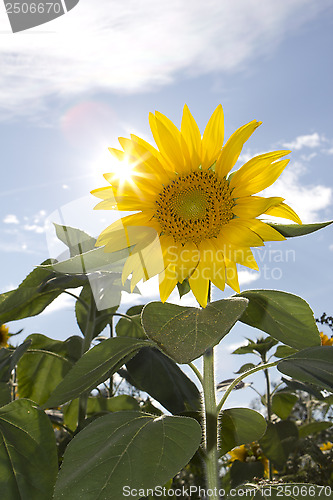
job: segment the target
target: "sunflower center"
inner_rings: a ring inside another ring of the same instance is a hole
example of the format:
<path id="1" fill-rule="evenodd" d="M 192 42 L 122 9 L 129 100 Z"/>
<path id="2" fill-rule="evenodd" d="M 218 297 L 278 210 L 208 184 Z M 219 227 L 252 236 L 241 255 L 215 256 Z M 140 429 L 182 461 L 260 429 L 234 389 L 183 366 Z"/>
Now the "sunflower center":
<path id="1" fill-rule="evenodd" d="M 229 183 L 224 179 L 219 179 L 213 171 L 197 171 L 184 176 L 179 176 L 162 190 L 157 199 L 155 216 L 159 222 L 163 233 L 172 236 L 174 240 L 183 243 L 190 241 L 198 243 L 205 239 L 217 237 L 222 226 L 230 221 L 233 217 L 232 209 L 234 202 L 230 192 Z"/>

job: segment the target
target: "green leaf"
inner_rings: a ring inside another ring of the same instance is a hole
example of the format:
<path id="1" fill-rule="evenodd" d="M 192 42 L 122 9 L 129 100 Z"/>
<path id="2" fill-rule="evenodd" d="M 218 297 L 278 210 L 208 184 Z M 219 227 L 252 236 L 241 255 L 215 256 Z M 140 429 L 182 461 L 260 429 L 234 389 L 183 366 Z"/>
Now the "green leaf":
<path id="1" fill-rule="evenodd" d="M 143 306 L 134 306 L 129 309 L 126 313 L 126 315 L 131 317 L 131 319 L 124 318 L 120 318 L 116 326 L 116 332 L 118 336 L 123 337 L 128 337 L 140 339 L 146 339 L 147 337 L 142 326 L 141 318 L 141 314 Z"/>
<path id="2" fill-rule="evenodd" d="M 327 222 L 311 224 L 300 224 L 302 225 L 294 224 L 280 224 L 270 223 L 268 224 L 281 234 L 287 238 L 292 237 L 296 237 L 309 234 L 316 231 L 321 229 L 333 223 L 333 221 L 327 221 Z"/>
<path id="3" fill-rule="evenodd" d="M 110 500 L 122 498 L 127 491 L 123 489 L 126 485 L 129 489 L 145 489 L 163 485 L 183 467 L 187 464 L 197 449 L 201 441 L 201 427 L 194 419 L 183 417 L 168 416 L 156 417 L 143 413 L 130 411 L 113 413 L 99 418 L 82 430 L 69 444 L 66 450 L 62 467 L 55 488 L 54 500 L 70 499 L 75 500 L 95 500 L 103 498 Z M 130 498 L 139 498 L 144 496 L 138 492 Z"/>
<path id="4" fill-rule="evenodd" d="M 220 420 L 220 452 L 222 456 L 236 446 L 249 443 L 260 439 L 264 434 L 266 430 L 266 422 L 263 416 L 259 413 L 253 410 L 246 408 L 231 408 L 223 411 Z"/>
<path id="5" fill-rule="evenodd" d="M 8 382 L 11 376 L 11 372 L 15 367 L 17 363 L 29 347 L 32 341 L 26 340 L 26 341 L 14 349 L 8 348 L 4 348 L 0 349 L 0 381 Z"/>
<path id="6" fill-rule="evenodd" d="M 0 382 L 0 407 L 1 407 L 11 402 L 11 390 L 9 384 L 5 382 Z"/>
<path id="7" fill-rule="evenodd" d="M 268 422 L 266 433 L 260 440 L 260 444 L 266 457 L 271 460 L 275 468 L 279 470 L 279 471 L 283 469 L 285 465 L 289 455 L 294 449 L 299 438 L 297 426 L 293 421 L 285 420 L 274 423 Z"/>
<path id="8" fill-rule="evenodd" d="M 295 349 L 289 346 L 283 345 L 279 346 L 278 346 L 274 354 L 275 357 L 280 358 L 284 358 L 293 354 L 297 352 L 297 349 Z"/>
<path id="9" fill-rule="evenodd" d="M 312 395 L 317 399 L 320 401 L 324 401 L 324 397 L 316 386 L 311 384 L 308 385 L 294 380 L 289 380 L 283 377 L 281 379 L 286 385 L 289 389 L 293 391 L 297 390 L 298 391 L 302 391 Z"/>
<path id="10" fill-rule="evenodd" d="M 278 343 L 278 341 L 270 336 L 265 338 L 260 338 L 255 341 L 248 339 L 248 344 L 240 347 L 231 353 L 233 354 L 257 353 L 261 356 L 265 355 L 270 349 Z"/>
<path id="11" fill-rule="evenodd" d="M 182 283 L 178 282 L 177 284 L 177 288 L 179 293 L 180 298 L 185 295 L 191 291 L 190 285 L 188 280 L 186 277 Z"/>
<path id="12" fill-rule="evenodd" d="M 247 463 L 236 460 L 233 463 L 230 469 L 231 488 L 235 488 L 239 485 L 246 481 L 250 481 L 255 477 L 264 477 L 264 465 L 260 461 L 248 462 Z M 246 498 L 251 500 L 252 497 L 247 496 Z M 238 500 L 239 500 L 239 497 L 232 497 Z M 232 498 L 228 496 L 227 499 Z"/>
<path id="13" fill-rule="evenodd" d="M 128 410 L 139 411 L 140 409 L 138 401 L 134 398 L 124 394 L 110 398 L 100 397 L 89 397 L 87 405 L 87 419 L 95 415 L 99 414 L 100 416 L 105 413 Z M 76 399 L 64 406 L 64 424 L 70 429 L 74 431 L 76 429 L 78 422 L 78 399 Z"/>
<path id="14" fill-rule="evenodd" d="M 274 394 L 272 398 L 272 410 L 279 418 L 283 419 L 287 419 L 291 412 L 295 404 L 298 400 L 298 397 L 296 395 L 281 391 Z"/>
<path id="15" fill-rule="evenodd" d="M 242 365 L 238 371 L 234 372 L 236 374 L 240 374 L 245 372 L 253 368 L 255 368 L 256 365 L 252 363 L 247 363 L 243 365 Z"/>
<path id="16" fill-rule="evenodd" d="M 158 344 L 162 351 L 179 363 L 189 363 L 203 354 L 208 348 L 217 344 L 232 328 L 247 306 L 248 300 L 240 298 L 229 298 L 210 303 L 205 309 L 190 307 L 184 307 L 168 303 L 153 302 L 146 305 L 142 313 L 142 324 L 148 336 Z"/>
<path id="17" fill-rule="evenodd" d="M 148 393 L 152 397 L 163 405 L 166 409 L 172 413 L 180 413 L 189 410 L 198 411 L 201 407 L 200 400 L 200 394 L 196 386 L 182 371 L 175 362 L 158 350 L 149 348 L 143 348 L 129 361 L 126 364 L 127 369 L 137 388 Z"/>
<path id="18" fill-rule="evenodd" d="M 40 267 L 33 270 L 20 285 L 17 289 L 4 293 L 0 298 L 0 324 L 36 315 L 43 311 L 52 301 L 62 293 L 61 289 L 49 292 L 40 293 L 39 288 L 42 283 L 52 276 L 49 270 Z M 52 262 L 51 260 L 47 260 L 41 265 Z"/>
<path id="19" fill-rule="evenodd" d="M 333 426 L 332 422 L 328 421 L 317 421 L 301 425 L 298 429 L 300 438 L 303 438 L 307 436 L 315 434 L 324 430 L 328 429 Z"/>
<path id="20" fill-rule="evenodd" d="M 31 347 L 20 360 L 17 367 L 17 374 L 18 392 L 21 397 L 33 400 L 40 405 L 44 404 L 57 386 L 72 367 L 73 363 L 80 357 L 82 349 L 82 339 L 78 337 L 72 337 L 63 342 L 54 340 L 39 334 L 34 334 L 26 338 L 31 342 Z"/>
<path id="21" fill-rule="evenodd" d="M 95 319 L 95 325 L 92 338 L 94 338 L 100 334 L 112 320 L 114 314 L 120 306 L 116 305 L 107 309 L 100 310 L 96 310 Z M 86 309 L 79 299 L 77 300 L 75 306 L 75 312 L 78 325 L 84 337 L 86 331 L 87 324 L 89 317 L 89 309 Z M 89 308 L 91 301 L 93 301 L 95 306 L 95 300 L 92 294 L 91 287 L 90 283 L 87 283 L 83 288 L 80 294 L 80 299 L 84 301 Z"/>
<path id="22" fill-rule="evenodd" d="M 259 499 L 268 500 L 308 500 L 319 499 L 326 500 L 332 497 L 331 490 L 329 486 L 326 487 L 309 483 L 288 483 L 273 484 L 271 483 L 264 483 L 261 485 L 253 483 L 249 484 L 244 484 L 235 489 L 231 494 L 227 496 L 225 500 L 240 500 L 244 498 L 248 500 L 255 500 Z"/>
<path id="23" fill-rule="evenodd" d="M 150 341 L 126 338 L 112 338 L 102 342 L 85 353 L 67 374 L 57 387 L 43 406 L 44 408 L 55 407 L 76 398 L 84 392 L 89 392 L 103 382 L 113 373 L 116 371 L 144 346 L 153 345 Z"/>
<path id="24" fill-rule="evenodd" d="M 83 231 L 69 226 L 61 225 L 54 223 L 55 228 L 57 237 L 69 248 L 71 257 L 82 254 L 95 248 L 96 239 L 92 237 Z"/>
<path id="25" fill-rule="evenodd" d="M 249 305 L 240 319 L 244 323 L 263 331 L 285 344 L 298 349 L 319 345 L 321 344 L 319 332 L 311 309 L 305 300 L 299 297 L 285 292 L 272 290 L 247 290 L 235 296 L 239 297 L 246 297 L 249 301 Z"/>
<path id="26" fill-rule="evenodd" d="M 131 248 L 127 248 L 116 252 L 108 253 L 104 251 L 104 247 L 100 247 L 62 261 L 51 264 L 43 265 L 44 269 L 50 272 L 54 270 L 56 272 L 72 274 L 90 273 L 95 271 L 122 272 L 124 264 L 130 253 Z"/>
<path id="27" fill-rule="evenodd" d="M 46 414 L 39 409 L 35 408 L 31 402 L 23 399 L 13 401 L 0 409 L 0 481 L 2 485 L 1 498 L 5 500 L 21 499 L 26 500 L 51 500 L 54 485 L 58 470 L 58 464 L 56 444 L 53 428 Z"/>
<path id="28" fill-rule="evenodd" d="M 278 363 L 277 367 L 280 372 L 298 380 L 314 384 L 323 389 L 333 390 L 333 346 L 317 346 L 304 349 L 289 357 L 284 359 Z"/>

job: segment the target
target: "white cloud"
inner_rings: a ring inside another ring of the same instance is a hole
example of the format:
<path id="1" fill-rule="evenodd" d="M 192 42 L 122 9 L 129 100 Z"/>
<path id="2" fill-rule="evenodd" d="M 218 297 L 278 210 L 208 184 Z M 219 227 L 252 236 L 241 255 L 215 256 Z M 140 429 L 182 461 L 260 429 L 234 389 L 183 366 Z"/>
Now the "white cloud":
<path id="1" fill-rule="evenodd" d="M 19 221 L 16 215 L 13 214 L 9 214 L 4 217 L 3 222 L 6 224 L 19 224 Z"/>
<path id="2" fill-rule="evenodd" d="M 333 244 L 329 246 L 329 250 L 333 251 Z"/>
<path id="3" fill-rule="evenodd" d="M 1 115 L 3 119 L 24 114 L 38 118 L 47 112 L 47 98 L 67 98 L 73 96 L 86 96 L 98 91 L 135 92 L 152 89 L 170 82 L 181 72 L 196 75 L 219 71 L 244 70 L 255 58 L 273 55 L 276 47 L 286 36 L 330 6 L 331 0 L 316 2 L 309 0 L 282 0 L 278 2 L 263 0 L 238 0 L 234 2 L 187 0 L 170 0 L 166 2 L 128 0 L 124 2 L 113 0 L 99 0 L 95 2 L 81 0 L 75 9 L 48 24 L 14 35 L 10 31 L 8 20 L 4 14 L 0 20 L 3 42 L 0 48 L 1 71 L 0 84 L 2 90 L 0 100 Z"/>
<path id="4" fill-rule="evenodd" d="M 248 284 L 259 279 L 260 275 L 260 273 L 258 272 L 253 272 L 246 270 L 239 270 L 238 273 L 239 282 L 240 286 L 247 284 Z"/>
<path id="5" fill-rule="evenodd" d="M 310 223 L 320 220 L 318 212 L 326 208 L 332 204 L 333 198 L 333 191 L 331 187 L 316 184 L 305 186 L 301 184 L 301 177 L 305 170 L 304 166 L 298 162 L 294 162 L 289 164 L 284 172 L 272 186 L 263 191 L 263 195 L 268 197 L 277 195 L 284 197 L 286 201 L 296 212 L 302 220 L 303 223 Z"/>
<path id="6" fill-rule="evenodd" d="M 67 294 L 62 293 L 59 297 L 58 297 L 44 310 L 42 314 L 46 315 L 66 309 L 72 309 L 75 302 L 75 299 Z"/>
<path id="7" fill-rule="evenodd" d="M 304 148 L 304 147 L 311 148 L 316 148 L 320 146 L 324 140 L 324 138 L 320 136 L 316 131 L 315 133 L 314 133 L 310 135 L 303 135 L 296 137 L 296 139 L 291 142 L 284 143 L 283 146 L 289 149 L 294 150 L 300 150 Z"/>

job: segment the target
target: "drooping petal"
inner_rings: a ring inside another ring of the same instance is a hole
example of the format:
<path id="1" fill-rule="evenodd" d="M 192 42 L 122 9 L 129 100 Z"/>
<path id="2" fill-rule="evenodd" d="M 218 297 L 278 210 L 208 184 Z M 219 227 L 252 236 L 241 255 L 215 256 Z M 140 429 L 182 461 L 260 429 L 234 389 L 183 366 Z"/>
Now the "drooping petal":
<path id="1" fill-rule="evenodd" d="M 282 241 L 286 239 L 282 234 L 277 231 L 267 224 L 257 219 L 253 220 L 248 222 L 248 223 L 251 229 L 258 234 L 263 241 Z"/>
<path id="2" fill-rule="evenodd" d="M 241 127 L 233 133 L 223 148 L 220 155 L 217 160 L 215 167 L 215 171 L 218 176 L 223 178 L 227 175 L 235 164 L 240 154 L 244 144 L 249 138 L 259 125 L 260 126 L 262 122 L 254 120 L 253 121 Z"/>
<path id="3" fill-rule="evenodd" d="M 201 307 L 205 308 L 207 304 L 208 298 L 209 283 L 209 279 L 205 278 L 198 268 L 194 272 L 192 276 L 189 277 L 189 283 L 192 291 L 196 299 Z"/>
<path id="4" fill-rule="evenodd" d="M 237 217 L 247 219 L 254 218 L 266 212 L 270 208 L 281 204 L 285 199 L 278 197 L 274 197 L 266 198 L 255 196 L 248 196 L 241 198 L 237 199 L 236 203 L 232 210 Z"/>
<path id="5" fill-rule="evenodd" d="M 198 264 L 200 256 L 200 253 L 197 247 L 192 241 L 188 241 L 183 245 L 179 246 L 177 260 L 176 264 L 175 264 L 177 276 L 178 281 L 181 282 L 191 274 Z"/>
<path id="6" fill-rule="evenodd" d="M 207 169 L 214 163 L 223 144 L 224 136 L 224 119 L 223 110 L 220 104 L 215 110 L 210 119 L 205 129 L 202 139 L 202 168 Z"/>
<path id="7" fill-rule="evenodd" d="M 291 220 L 299 224 L 303 224 L 301 220 L 292 208 L 288 205 L 284 203 L 282 203 L 277 206 L 272 207 L 267 210 L 263 213 L 277 217 L 285 218 L 286 219 Z"/>

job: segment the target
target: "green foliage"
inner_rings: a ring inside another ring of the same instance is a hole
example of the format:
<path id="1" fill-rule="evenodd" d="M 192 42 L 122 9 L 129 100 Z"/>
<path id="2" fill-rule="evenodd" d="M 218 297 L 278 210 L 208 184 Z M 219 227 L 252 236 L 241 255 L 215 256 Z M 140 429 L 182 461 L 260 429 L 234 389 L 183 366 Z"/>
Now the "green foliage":
<path id="1" fill-rule="evenodd" d="M 240 298 L 221 299 L 208 305 L 204 310 L 192 307 L 184 307 L 167 303 L 153 302 L 145 306 L 142 313 L 142 323 L 148 337 L 158 344 L 162 351 L 179 363 L 189 363 L 203 354 L 208 348 L 216 345 L 229 331 L 246 309 L 248 300 Z"/>
<path id="2" fill-rule="evenodd" d="M 112 338 L 102 342 L 84 354 L 80 359 L 66 375 L 43 406 L 44 408 L 55 407 L 76 398 L 84 392 L 89 392 L 103 382 L 113 373 L 117 371 L 121 366 L 143 347 L 152 344 L 148 341 L 126 338 Z"/>
<path id="3" fill-rule="evenodd" d="M 90 283 L 87 283 L 82 289 L 79 298 L 81 300 L 77 300 L 75 306 L 75 311 L 77 323 L 83 335 L 85 337 L 88 322 L 89 318 L 89 314 L 91 307 L 95 307 L 94 300 L 95 302 L 92 292 Z M 95 314 L 94 329 L 92 333 L 92 338 L 97 337 L 105 328 L 108 324 L 112 323 L 112 320 L 118 308 L 118 305 L 116 305 L 107 309 L 97 310 L 96 309 Z M 120 301 L 120 295 L 119 297 L 119 303 Z"/>
<path id="4" fill-rule="evenodd" d="M 153 488 L 164 483 L 179 471 L 191 458 L 200 444 L 201 438 L 201 426 L 192 418 L 168 416 L 155 417 L 146 413 L 134 412 L 120 412 L 103 416 L 86 427 L 72 440 L 66 450 L 62 467 L 55 488 L 54 500 L 69 498 L 73 500 L 96 500 L 100 498 L 119 500 L 123 495 L 123 488 L 126 484 L 130 488 Z M 143 495 L 136 495 L 131 498 L 138 498 Z"/>
<path id="5" fill-rule="evenodd" d="M 121 395 L 109 398 L 105 397 L 89 397 L 87 405 L 87 418 L 98 417 L 111 412 L 130 410 L 140 411 L 139 402 L 134 398 L 128 395 Z M 66 427 L 73 431 L 77 428 L 78 422 L 78 409 L 79 403 L 78 399 L 74 399 L 70 403 L 65 405 L 64 410 L 64 423 Z"/>
<path id="6" fill-rule="evenodd" d="M 272 398 L 272 412 L 276 414 L 279 418 L 283 419 L 287 419 L 291 412 L 295 404 L 298 400 L 297 396 L 284 391 L 279 391 L 274 394 Z"/>
<path id="7" fill-rule="evenodd" d="M 279 371 L 296 379 L 301 381 L 318 385 L 331 391 L 333 390 L 333 346 L 318 346 L 305 349 L 281 361 L 277 366 Z"/>
<path id="8" fill-rule="evenodd" d="M 248 290 L 237 295 L 237 297 L 246 297 L 249 301 L 248 306 L 240 319 L 244 323 L 261 330 L 287 345 L 299 349 L 320 345 L 320 339 L 319 332 L 314 319 L 313 313 L 307 302 L 297 296 L 284 292 L 272 290 Z"/>
<path id="9" fill-rule="evenodd" d="M 17 377 L 18 391 L 20 398 L 25 398 L 30 399 L 41 405 L 45 403 L 53 391 L 72 367 L 75 362 L 80 358 L 82 350 L 82 339 L 77 336 L 70 337 L 65 341 L 57 341 L 40 334 L 32 334 L 26 340 L 31 341 L 31 345 L 27 352 L 21 358 L 17 366 Z"/>
<path id="10" fill-rule="evenodd" d="M 220 454 L 223 455 L 236 446 L 248 443 L 260 439 L 264 434 L 266 430 L 266 422 L 263 416 L 259 413 L 253 410 L 246 408 L 234 408 L 223 411 L 220 418 Z"/>
<path id="11" fill-rule="evenodd" d="M 268 224 L 281 234 L 287 238 L 294 237 L 298 237 L 304 235 L 306 235 L 319 230 L 333 223 L 333 221 L 327 221 L 327 222 L 311 224 L 276 224 L 274 223 Z"/>
<path id="12" fill-rule="evenodd" d="M 268 422 L 267 429 L 264 435 L 259 441 L 264 453 L 272 462 L 275 468 L 279 470 L 283 469 L 290 453 L 295 449 L 299 436 L 297 427 L 294 422 L 287 420 L 283 420 L 275 423 Z"/>
<path id="13" fill-rule="evenodd" d="M 26 500 L 51 500 L 53 488 L 58 470 L 58 465 L 55 436 L 50 421 L 43 411 L 35 407 L 31 401 L 20 399 L 0 408 L 0 437 L 1 441 L 0 452 L 0 484 L 2 485 L 1 498 L 5 500 L 21 499 Z"/>
<path id="14" fill-rule="evenodd" d="M 201 405 L 200 400 L 200 394 L 196 386 L 181 370 L 174 361 L 169 358 L 157 349 L 143 348 L 130 360 L 126 364 L 129 375 L 137 388 L 148 393 L 152 397 L 158 401 L 169 411 L 174 414 L 182 413 L 187 410 L 199 411 Z"/>

